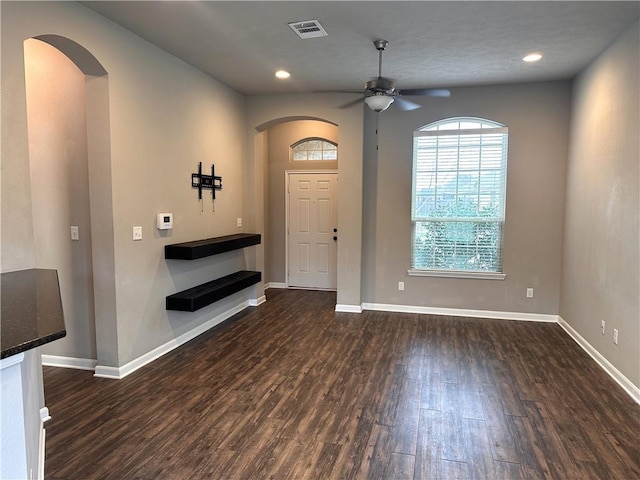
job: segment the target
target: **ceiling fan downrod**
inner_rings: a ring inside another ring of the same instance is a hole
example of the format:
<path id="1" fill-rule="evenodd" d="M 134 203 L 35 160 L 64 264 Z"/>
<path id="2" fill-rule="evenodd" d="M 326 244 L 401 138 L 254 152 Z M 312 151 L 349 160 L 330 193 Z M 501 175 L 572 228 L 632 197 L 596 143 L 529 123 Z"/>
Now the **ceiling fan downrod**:
<path id="1" fill-rule="evenodd" d="M 382 76 L 381 71 L 382 73 L 382 52 L 385 50 L 389 43 L 387 40 L 380 39 L 373 42 L 376 49 L 378 50 L 379 54 L 379 64 L 378 77 L 381 78 Z"/>

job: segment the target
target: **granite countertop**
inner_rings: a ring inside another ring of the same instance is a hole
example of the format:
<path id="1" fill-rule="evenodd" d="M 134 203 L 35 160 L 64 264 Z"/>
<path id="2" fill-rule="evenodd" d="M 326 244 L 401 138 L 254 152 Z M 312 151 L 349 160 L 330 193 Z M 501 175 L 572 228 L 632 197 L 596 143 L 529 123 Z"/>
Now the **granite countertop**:
<path id="1" fill-rule="evenodd" d="M 0 344 L 2 359 L 28 350 L 64 337 L 66 333 L 59 287 L 57 271 L 48 269 L 31 269 L 1 274 L 1 321 Z"/>

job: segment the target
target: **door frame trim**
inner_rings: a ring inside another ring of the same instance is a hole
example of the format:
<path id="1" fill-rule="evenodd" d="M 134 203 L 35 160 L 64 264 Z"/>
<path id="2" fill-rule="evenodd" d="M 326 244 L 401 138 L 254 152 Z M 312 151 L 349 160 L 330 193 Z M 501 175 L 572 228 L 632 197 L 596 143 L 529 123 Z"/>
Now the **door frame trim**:
<path id="1" fill-rule="evenodd" d="M 295 174 L 308 174 L 312 175 L 323 174 L 335 174 L 337 179 L 338 169 L 312 169 L 310 170 L 285 170 L 285 229 L 285 288 L 290 288 L 289 281 L 289 255 L 290 245 L 289 224 L 290 220 L 289 216 L 290 198 L 289 199 L 290 193 L 289 189 L 290 181 L 290 175 Z"/>

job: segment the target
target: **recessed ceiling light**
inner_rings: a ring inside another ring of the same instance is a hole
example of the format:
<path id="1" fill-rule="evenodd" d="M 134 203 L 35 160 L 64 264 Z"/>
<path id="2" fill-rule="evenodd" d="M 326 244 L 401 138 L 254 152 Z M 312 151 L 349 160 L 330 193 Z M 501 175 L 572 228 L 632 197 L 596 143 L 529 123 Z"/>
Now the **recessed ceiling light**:
<path id="1" fill-rule="evenodd" d="M 275 74 L 276 77 L 280 79 L 285 79 L 290 77 L 290 73 L 284 70 L 278 70 Z"/>
<path id="2" fill-rule="evenodd" d="M 522 58 L 523 61 L 528 62 L 535 62 L 539 61 L 542 57 L 542 54 L 535 52 L 533 53 L 531 53 Z"/>

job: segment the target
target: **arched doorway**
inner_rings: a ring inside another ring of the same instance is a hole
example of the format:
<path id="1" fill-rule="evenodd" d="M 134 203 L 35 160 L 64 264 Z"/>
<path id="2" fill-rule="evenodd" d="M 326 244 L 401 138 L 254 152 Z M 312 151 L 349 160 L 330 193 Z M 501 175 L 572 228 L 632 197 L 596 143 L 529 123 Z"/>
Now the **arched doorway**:
<path id="1" fill-rule="evenodd" d="M 295 161 L 292 154 L 292 146 L 304 139 L 315 138 L 325 139 L 338 145 L 338 126 L 323 119 L 304 117 L 289 117 L 276 120 L 257 128 L 261 133 L 265 147 L 263 152 L 264 188 L 265 283 L 266 287 L 283 288 L 287 286 L 301 286 L 289 281 L 289 272 L 292 266 L 290 256 L 296 253 L 291 250 L 289 241 L 291 232 L 289 228 L 290 214 L 289 181 L 293 173 L 308 174 L 313 178 L 318 174 L 331 172 L 337 178 L 338 160 L 324 161 Z M 319 283 L 304 284 L 304 288 L 322 288 L 335 289 L 335 265 L 331 267 L 334 277 L 333 284 Z M 331 226 L 330 246 L 335 248 L 333 228 L 338 227 L 335 218 Z M 334 187 L 334 196 L 337 203 L 337 189 Z M 335 264 L 335 251 L 332 262 Z"/>
<path id="2" fill-rule="evenodd" d="M 110 340 L 116 332 L 100 321 L 113 307 L 113 219 L 111 203 L 111 190 L 107 72 L 92 54 L 71 39 L 55 35 L 43 35 L 24 41 L 29 153 L 36 267 L 58 269 L 68 337 L 44 349 L 43 363 L 78 368 L 93 369 L 105 344 L 116 344 Z"/>

